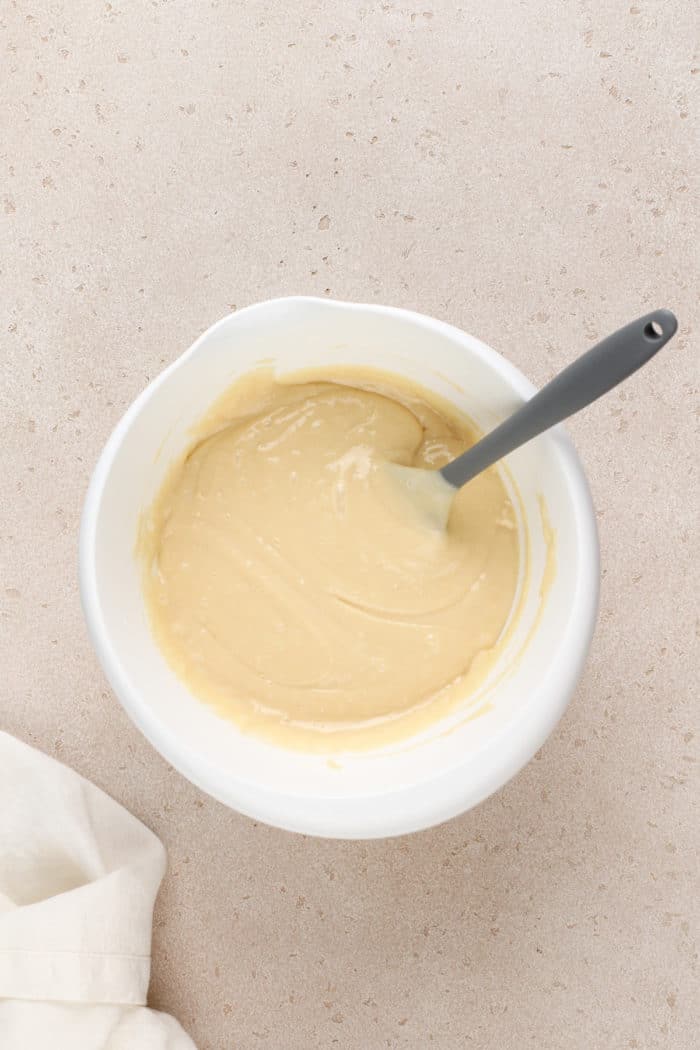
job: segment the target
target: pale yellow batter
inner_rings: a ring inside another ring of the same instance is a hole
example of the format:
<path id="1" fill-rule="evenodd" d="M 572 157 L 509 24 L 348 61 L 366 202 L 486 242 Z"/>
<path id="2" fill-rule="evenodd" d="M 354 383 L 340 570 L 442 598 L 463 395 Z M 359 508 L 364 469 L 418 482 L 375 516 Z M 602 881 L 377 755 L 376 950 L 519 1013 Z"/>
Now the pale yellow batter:
<path id="1" fill-rule="evenodd" d="M 229 390 L 202 423 L 189 455 L 171 471 L 141 530 L 140 551 L 146 562 L 145 591 L 153 628 L 168 661 L 193 692 L 243 728 L 288 746 L 315 750 L 369 746 L 407 736 L 442 715 L 477 687 L 495 660 L 517 595 L 520 555 L 515 513 L 498 472 L 492 468 L 456 495 L 446 532 L 430 527 L 400 494 L 385 465 L 389 462 L 437 468 L 475 442 L 475 430 L 444 402 L 396 377 L 338 369 L 278 381 L 267 371 L 252 375 Z"/>

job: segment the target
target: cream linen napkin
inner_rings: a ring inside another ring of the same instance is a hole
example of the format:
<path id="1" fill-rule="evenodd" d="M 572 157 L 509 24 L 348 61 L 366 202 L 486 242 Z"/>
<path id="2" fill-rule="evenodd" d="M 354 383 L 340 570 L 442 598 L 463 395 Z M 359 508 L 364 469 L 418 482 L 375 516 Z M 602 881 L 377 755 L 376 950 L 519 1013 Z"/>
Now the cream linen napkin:
<path id="1" fill-rule="evenodd" d="M 104 793 L 70 769 L 0 731 L 0 1050 L 194 1050 L 194 1045 L 174 1019 L 145 1007 L 149 979 L 152 913 L 155 897 L 165 869 L 165 851 L 154 834 Z"/>

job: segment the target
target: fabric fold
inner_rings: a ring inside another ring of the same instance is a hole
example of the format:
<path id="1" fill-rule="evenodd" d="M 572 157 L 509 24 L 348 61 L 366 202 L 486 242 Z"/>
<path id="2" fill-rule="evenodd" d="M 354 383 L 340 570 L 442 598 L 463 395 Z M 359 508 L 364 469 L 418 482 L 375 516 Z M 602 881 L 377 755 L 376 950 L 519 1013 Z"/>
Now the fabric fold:
<path id="1" fill-rule="evenodd" d="M 32 1033 L 43 1030 L 54 1048 L 65 1046 L 75 1050 L 121 1046 L 104 1032 L 149 1032 L 147 1046 L 191 1049 L 192 1043 L 173 1019 L 141 1007 L 146 1001 L 150 972 L 150 952 L 153 905 L 165 868 L 165 851 L 156 836 L 110 797 L 69 768 L 0 731 L 0 1044 L 4 1050 L 31 1050 L 42 1045 Z"/>

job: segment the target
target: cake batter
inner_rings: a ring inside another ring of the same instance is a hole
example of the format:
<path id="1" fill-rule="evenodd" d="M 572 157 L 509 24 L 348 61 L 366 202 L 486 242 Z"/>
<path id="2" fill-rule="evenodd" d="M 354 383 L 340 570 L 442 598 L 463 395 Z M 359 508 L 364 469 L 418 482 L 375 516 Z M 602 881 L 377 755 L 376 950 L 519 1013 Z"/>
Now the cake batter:
<path id="1" fill-rule="evenodd" d="M 489 469 L 456 494 L 446 531 L 430 527 L 394 484 L 386 463 L 438 468 L 473 444 L 479 435 L 453 407 L 398 377 L 374 375 L 366 370 L 336 370 L 277 381 L 269 371 L 254 373 L 228 391 L 202 423 L 188 456 L 172 469 L 141 530 L 140 551 L 146 563 L 145 594 L 153 629 L 166 658 L 191 691 L 244 729 L 288 746 L 311 750 L 372 745 L 408 735 L 442 715 L 477 687 L 495 660 L 517 594 L 520 554 L 515 514 L 499 472 Z"/>

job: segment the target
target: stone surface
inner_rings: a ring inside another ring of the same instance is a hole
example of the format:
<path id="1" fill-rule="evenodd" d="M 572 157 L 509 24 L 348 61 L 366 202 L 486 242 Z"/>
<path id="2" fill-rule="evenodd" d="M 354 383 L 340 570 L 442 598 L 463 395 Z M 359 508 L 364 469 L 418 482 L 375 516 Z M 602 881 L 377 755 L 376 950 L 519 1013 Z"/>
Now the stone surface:
<path id="1" fill-rule="evenodd" d="M 6 0 L 0 9 L 0 390 L 1 726 L 78 768 L 135 812 L 163 838 L 171 857 L 155 920 L 152 1002 L 179 1017 L 203 1050 L 538 1048 L 542 1050 L 692 1049 L 698 1031 L 698 605 L 698 165 L 696 16 L 682 0 L 606 4 L 562 2 L 412 5 L 346 2 Z M 76 533 L 88 475 L 111 428 L 146 382 L 232 307 L 293 291 L 404 305 L 444 318 L 485 339 L 540 384 L 590 342 L 647 309 L 666 304 L 679 313 L 681 332 L 660 360 L 570 425 L 591 481 L 599 518 L 603 565 L 601 617 L 587 670 L 570 710 L 534 762 L 496 797 L 446 826 L 402 840 L 354 844 L 306 840 L 252 824 L 204 796 L 165 764 L 126 719 L 103 679 L 82 624 L 76 581 Z"/>

